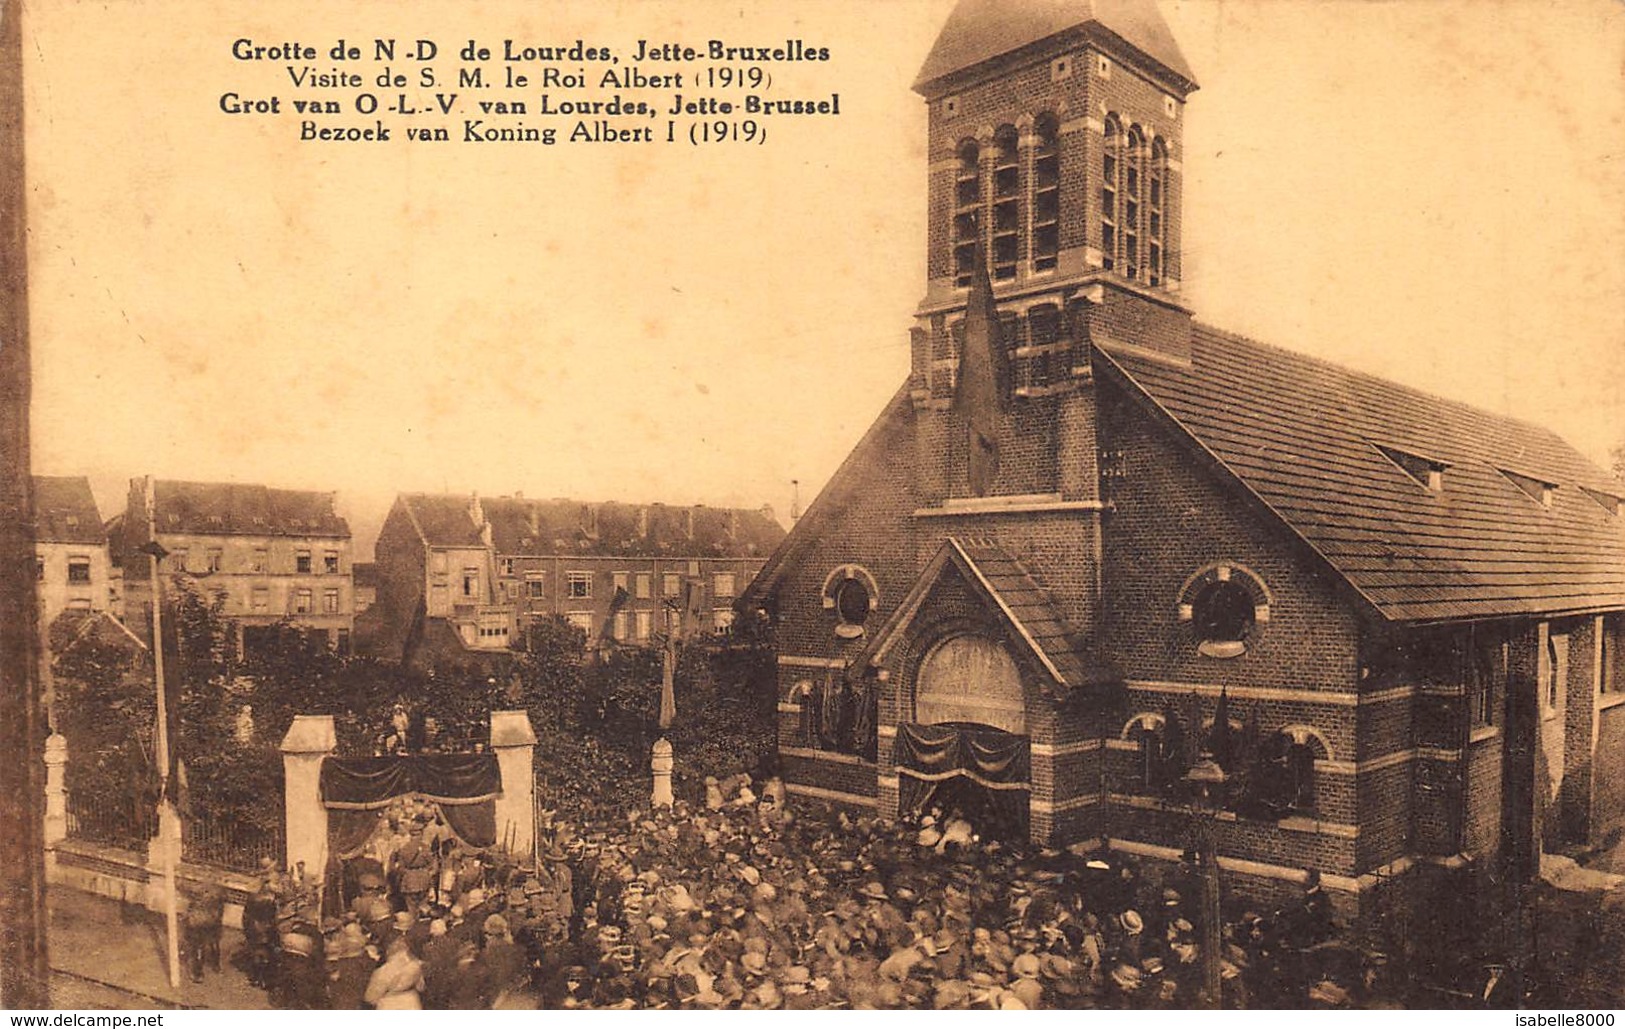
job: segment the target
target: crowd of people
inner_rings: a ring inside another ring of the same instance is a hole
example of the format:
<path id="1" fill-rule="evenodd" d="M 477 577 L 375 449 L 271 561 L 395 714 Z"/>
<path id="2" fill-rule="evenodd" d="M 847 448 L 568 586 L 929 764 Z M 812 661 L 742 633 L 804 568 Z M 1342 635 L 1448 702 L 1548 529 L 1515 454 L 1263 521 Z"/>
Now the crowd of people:
<path id="1" fill-rule="evenodd" d="M 1183 1008 L 1210 1002 L 1204 993 L 1200 860 L 1195 856 L 1154 884 L 1122 856 L 1015 847 L 984 839 L 958 811 L 934 810 L 908 826 L 829 809 L 787 808 L 781 783 L 708 782 L 706 801 L 627 815 L 601 811 L 540 826 L 536 849 L 521 855 L 465 847 L 428 805 L 404 802 L 365 854 L 319 876 L 267 868 L 245 910 L 246 968 L 278 1008 L 890 1009 Z M 1384 1006 L 1383 958 L 1340 943 L 1326 896 L 1311 873 L 1298 900 L 1271 913 L 1245 912 L 1222 927 L 1219 973 L 1226 1008 Z"/>

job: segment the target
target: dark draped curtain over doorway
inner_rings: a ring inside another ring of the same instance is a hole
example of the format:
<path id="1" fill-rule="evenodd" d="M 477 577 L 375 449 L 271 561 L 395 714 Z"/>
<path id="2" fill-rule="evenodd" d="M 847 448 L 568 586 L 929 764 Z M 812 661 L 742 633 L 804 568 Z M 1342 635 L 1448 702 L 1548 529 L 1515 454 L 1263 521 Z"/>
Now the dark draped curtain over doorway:
<path id="1" fill-rule="evenodd" d="M 501 773 L 495 754 L 477 753 L 355 758 L 328 758 L 323 761 L 320 779 L 321 799 L 329 814 L 329 836 L 332 853 L 344 860 L 359 854 L 376 829 L 384 812 L 396 798 L 414 794 L 437 804 L 447 824 L 460 841 L 480 849 L 496 844 L 494 801 L 501 792 Z"/>
<path id="2" fill-rule="evenodd" d="M 899 724 L 893 751 L 899 779 L 899 812 L 906 817 L 918 815 L 934 804 L 959 808 L 979 830 L 1007 837 L 1025 837 L 1028 824 L 1030 749 L 1028 737 L 983 725 L 968 723 L 942 723 L 930 725 Z"/>

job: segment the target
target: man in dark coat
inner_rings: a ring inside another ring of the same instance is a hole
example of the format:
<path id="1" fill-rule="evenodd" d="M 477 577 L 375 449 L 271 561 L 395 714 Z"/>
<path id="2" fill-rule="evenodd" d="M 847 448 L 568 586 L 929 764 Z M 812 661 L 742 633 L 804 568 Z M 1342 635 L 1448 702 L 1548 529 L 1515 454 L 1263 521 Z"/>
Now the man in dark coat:
<path id="1" fill-rule="evenodd" d="M 183 939 L 187 965 L 193 982 L 202 982 L 205 961 L 217 973 L 220 969 L 220 948 L 224 903 L 224 891 L 213 883 L 204 885 L 189 897 L 184 924 Z"/>
<path id="2" fill-rule="evenodd" d="M 244 904 L 243 925 L 247 955 L 248 976 L 252 985 L 261 988 L 268 988 L 273 976 L 277 950 L 276 939 L 277 900 L 269 877 L 262 877 L 257 888 Z"/>
<path id="3" fill-rule="evenodd" d="M 483 924 L 485 941 L 477 963 L 477 974 L 481 984 L 482 1007 L 489 1007 L 492 1000 L 505 990 L 526 980 L 528 971 L 525 957 L 510 937 L 507 921 L 502 915 L 494 914 L 487 917 Z"/>
<path id="4" fill-rule="evenodd" d="M 351 921 L 345 925 L 332 941 L 327 958 L 329 965 L 328 1001 L 333 1010 L 356 1010 L 362 1008 L 364 994 L 376 964 L 366 952 L 366 939 L 358 924 Z"/>

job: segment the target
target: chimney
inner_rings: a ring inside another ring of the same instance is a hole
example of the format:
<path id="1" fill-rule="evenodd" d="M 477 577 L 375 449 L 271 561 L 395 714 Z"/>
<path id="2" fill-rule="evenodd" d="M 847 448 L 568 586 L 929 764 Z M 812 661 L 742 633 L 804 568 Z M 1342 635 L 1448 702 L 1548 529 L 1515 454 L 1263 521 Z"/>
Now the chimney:
<path id="1" fill-rule="evenodd" d="M 727 538 L 731 541 L 736 540 L 738 536 L 739 526 L 739 513 L 737 509 L 729 509 L 727 516 L 726 530 Z"/>
<path id="2" fill-rule="evenodd" d="M 643 539 L 647 539 L 649 535 L 649 512 L 647 507 L 639 506 L 637 516 L 637 533 L 639 538 Z"/>
<path id="3" fill-rule="evenodd" d="M 468 511 L 472 522 L 478 528 L 484 527 L 486 523 L 483 507 L 478 492 L 472 492 L 470 498 Z"/>
<path id="4" fill-rule="evenodd" d="M 694 508 L 690 507 L 685 509 L 685 533 L 687 540 L 692 541 L 695 537 Z"/>

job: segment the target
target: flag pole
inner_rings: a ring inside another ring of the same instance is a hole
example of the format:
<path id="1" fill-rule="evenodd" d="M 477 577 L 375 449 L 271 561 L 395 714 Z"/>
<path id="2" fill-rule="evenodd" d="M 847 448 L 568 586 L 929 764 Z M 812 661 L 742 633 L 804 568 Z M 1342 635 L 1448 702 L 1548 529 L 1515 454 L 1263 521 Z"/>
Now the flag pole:
<path id="1" fill-rule="evenodd" d="M 160 797 L 158 809 L 158 831 L 166 927 L 168 976 L 172 989 L 180 986 L 176 867 L 181 836 L 178 813 L 171 801 L 169 789 L 170 756 L 162 626 L 162 595 L 159 565 L 163 549 L 156 540 L 155 489 L 153 479 L 148 475 L 144 487 L 149 542 L 146 548 L 153 586 L 152 603 L 152 630 L 157 712 L 156 747 L 160 781 Z"/>

